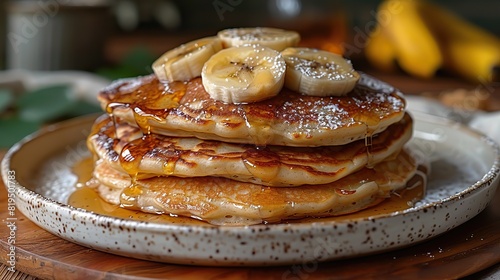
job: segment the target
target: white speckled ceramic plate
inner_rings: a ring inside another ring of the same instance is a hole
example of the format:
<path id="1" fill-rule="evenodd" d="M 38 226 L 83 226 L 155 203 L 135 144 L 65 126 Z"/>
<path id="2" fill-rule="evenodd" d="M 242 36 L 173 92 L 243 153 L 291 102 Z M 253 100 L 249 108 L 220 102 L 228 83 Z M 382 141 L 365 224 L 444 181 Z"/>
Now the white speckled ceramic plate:
<path id="1" fill-rule="evenodd" d="M 39 226 L 62 238 L 91 248 L 125 256 L 164 262 L 205 265 L 270 265 L 302 263 L 337 259 L 376 253 L 403 247 L 423 241 L 445 232 L 465 222 L 483 210 L 491 200 L 499 181 L 499 148 L 493 141 L 461 125 L 426 115 L 415 115 L 416 123 L 414 138 L 410 143 L 432 161 L 432 174 L 429 179 L 427 193 L 424 199 L 408 210 L 363 218 L 335 221 L 324 219 L 312 219 L 289 223 L 240 227 L 215 227 L 197 223 L 193 225 L 178 223 L 163 224 L 122 219 L 100 215 L 66 205 L 69 194 L 74 191 L 76 178 L 71 171 L 73 164 L 88 155 L 84 141 L 94 118 L 76 119 L 49 127 L 27 138 L 9 150 L 2 163 L 2 174 L 5 181 L 10 171 L 15 171 L 16 181 L 4 183 L 17 191 L 17 209 Z"/>

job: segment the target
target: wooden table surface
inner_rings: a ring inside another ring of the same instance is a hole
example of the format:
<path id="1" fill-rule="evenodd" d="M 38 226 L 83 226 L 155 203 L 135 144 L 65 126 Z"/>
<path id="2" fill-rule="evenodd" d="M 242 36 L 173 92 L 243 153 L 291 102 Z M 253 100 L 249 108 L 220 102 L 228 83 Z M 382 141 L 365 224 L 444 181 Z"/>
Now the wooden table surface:
<path id="1" fill-rule="evenodd" d="M 166 264 L 132 259 L 100 252 L 74 244 L 59 238 L 38 227 L 20 213 L 16 213 L 16 272 L 8 271 L 9 265 L 7 265 L 9 248 L 7 241 L 9 231 L 7 227 L 7 194 L 4 184 L 0 181 L 0 220 L 2 224 L 0 230 L 0 279 L 122 279 L 134 277 L 141 277 L 145 279 L 281 279 L 322 279 L 326 278 L 345 279 L 357 278 L 368 279 L 385 279 L 389 278 L 406 279 L 445 279 L 454 278 L 480 279 L 499 275 L 500 264 L 500 191 L 498 191 L 490 206 L 468 222 L 442 235 L 422 243 L 403 249 L 375 255 L 332 262 L 299 264 L 294 266 L 264 267 L 247 268 L 243 267 L 201 267 Z M 380 78 L 392 83 L 403 91 L 412 94 L 421 93 L 425 89 L 436 95 L 443 90 L 461 88 L 474 90 L 477 86 L 453 82 L 417 81 L 406 77 L 388 76 Z M 497 106 L 499 99 L 498 86 L 489 91 L 493 98 L 490 110 L 498 110 Z"/>

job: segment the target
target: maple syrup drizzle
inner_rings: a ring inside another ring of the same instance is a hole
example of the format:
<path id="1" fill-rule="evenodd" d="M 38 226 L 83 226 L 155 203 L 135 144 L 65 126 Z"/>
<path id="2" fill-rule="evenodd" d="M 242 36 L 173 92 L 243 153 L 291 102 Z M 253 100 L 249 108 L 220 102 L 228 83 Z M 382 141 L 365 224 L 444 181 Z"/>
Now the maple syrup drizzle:
<path id="1" fill-rule="evenodd" d="M 117 128 L 117 120 L 113 113 L 116 108 L 128 107 L 132 110 L 136 124 L 141 130 L 144 136 L 127 144 L 123 148 L 119 158 L 121 166 L 131 176 L 131 185 L 123 189 L 120 198 L 121 207 L 133 209 L 138 209 L 138 198 L 143 193 L 143 189 L 137 183 L 139 166 L 144 156 L 149 150 L 140 147 L 151 147 L 150 143 L 155 143 L 154 138 L 151 134 L 151 130 L 150 121 L 160 122 L 162 117 L 166 117 L 171 109 L 177 108 L 186 91 L 186 83 L 178 82 L 163 84 L 154 79 L 151 83 L 137 87 L 132 87 L 132 91 L 118 95 L 107 105 L 106 112 L 112 119 L 116 134 Z M 169 160 L 164 168 L 167 171 L 171 170 L 170 174 L 175 167 L 175 161 Z M 153 87 L 152 91 L 149 87 Z M 128 87 L 128 84 L 123 87 Z"/>
<path id="2" fill-rule="evenodd" d="M 114 127 L 115 135 L 116 140 L 118 137 L 118 135 L 116 134 L 118 130 L 118 124 L 116 118 L 116 117 L 113 112 L 116 109 L 114 108 L 122 107 L 126 107 L 129 105 L 127 104 L 116 102 L 112 102 L 108 104 L 107 105 L 105 111 L 111 119 L 113 123 Z"/>
<path id="3" fill-rule="evenodd" d="M 237 110 L 243 119 L 249 135 L 254 143 L 254 147 L 250 147 L 242 154 L 241 158 L 247 170 L 254 176 L 264 182 L 272 182 L 274 178 L 278 175 L 280 166 L 280 160 L 278 155 L 266 148 L 267 143 L 269 143 L 271 139 L 271 126 L 263 120 L 258 119 L 254 120 L 249 118 L 243 105 L 238 105 Z"/>
<path id="4" fill-rule="evenodd" d="M 256 146 L 264 146 L 268 144 L 271 138 L 271 129 L 270 125 L 265 122 L 267 121 L 260 120 L 256 120 L 249 118 L 245 109 L 246 105 L 237 105 L 237 110 L 240 116 L 242 117 L 244 122 L 247 129 L 247 133 L 251 139 L 253 144 Z"/>
<path id="5" fill-rule="evenodd" d="M 131 179 L 131 184 L 127 187 L 123 189 L 120 198 L 120 206 L 125 208 L 138 209 L 138 199 L 143 191 L 141 186 L 137 184 L 138 173 L 139 167 L 144 157 L 148 150 L 144 148 L 143 142 L 149 138 L 154 137 L 154 136 L 149 134 L 128 143 L 124 146 L 120 154 L 119 160 L 122 167 L 129 175 Z"/>
<path id="6" fill-rule="evenodd" d="M 183 82 L 175 82 L 163 84 L 154 78 L 150 83 L 137 85 L 125 84 L 121 86 L 118 90 L 124 90 L 120 94 L 116 94 L 106 108 L 106 112 L 113 120 L 116 125 L 116 121 L 113 115 L 113 111 L 117 108 L 121 108 L 126 107 L 132 110 L 137 124 L 141 129 L 147 133 L 150 129 L 149 125 L 147 120 L 153 120 L 158 121 L 167 116 L 170 110 L 179 106 L 181 100 L 186 93 L 187 83 Z"/>
<path id="7" fill-rule="evenodd" d="M 138 107 L 133 108 L 134 118 L 137 125 L 141 130 L 143 134 L 147 135 L 151 134 L 151 131 L 150 120 L 154 121 L 161 122 L 161 118 L 160 118 L 153 114 L 147 113 L 143 111 Z"/>
<path id="8" fill-rule="evenodd" d="M 264 147 L 257 147 L 253 148 L 249 148 L 243 153 L 241 157 L 245 166 L 250 173 L 264 182 L 272 182 L 277 175 L 278 175 L 281 163 L 279 155 L 275 153 Z"/>
<path id="9" fill-rule="evenodd" d="M 167 175 L 171 175 L 174 173 L 176 166 L 177 163 L 179 159 L 179 157 L 170 157 L 164 164 L 162 168 L 163 172 Z"/>
<path id="10" fill-rule="evenodd" d="M 139 197 L 143 194 L 143 190 L 141 186 L 136 183 L 137 177 L 138 176 L 131 176 L 132 180 L 132 184 L 123 189 L 120 195 L 120 207 L 130 209 L 135 209 L 139 210 L 142 208 L 138 206 L 139 202 Z"/>
<path id="11" fill-rule="evenodd" d="M 373 134 L 371 133 L 367 133 L 365 137 L 365 143 L 367 158 L 367 162 L 366 166 L 369 168 L 373 168 L 374 167 L 373 152 L 372 154 L 373 144 Z"/>
<path id="12" fill-rule="evenodd" d="M 367 167 L 372 169 L 375 164 L 373 154 L 373 138 L 376 127 L 380 124 L 380 117 L 376 113 L 369 111 L 364 111 L 354 115 L 354 119 L 359 122 L 363 124 L 366 128 L 365 139 L 365 143 L 367 158 Z"/>

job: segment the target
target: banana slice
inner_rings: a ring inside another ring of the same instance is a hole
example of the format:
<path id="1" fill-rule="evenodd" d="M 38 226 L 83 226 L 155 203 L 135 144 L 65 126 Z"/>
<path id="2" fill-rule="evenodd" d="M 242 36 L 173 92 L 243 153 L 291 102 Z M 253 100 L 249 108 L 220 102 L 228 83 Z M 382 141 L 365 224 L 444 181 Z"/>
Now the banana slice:
<path id="1" fill-rule="evenodd" d="M 231 47 L 257 44 L 271 48 L 278 51 L 281 51 L 288 47 L 296 46 L 300 40 L 300 36 L 297 32 L 274 28 L 260 27 L 255 28 L 238 28 L 222 30 L 217 35 L 223 42 L 224 47 Z"/>
<path id="2" fill-rule="evenodd" d="M 353 68 L 351 63 L 340 55 L 325 51 L 307 48 L 288 48 L 281 52 L 287 64 L 285 79 L 285 86 L 290 89 L 306 95 L 321 96 L 341 96 L 346 94 L 354 88 L 360 76 Z"/>
<path id="3" fill-rule="evenodd" d="M 168 82 L 177 81 L 187 81 L 195 77 L 200 76 L 204 63 L 213 55 L 222 49 L 222 41 L 214 36 L 192 41 L 166 52 L 153 63 L 152 67 L 159 80 Z"/>
<path id="4" fill-rule="evenodd" d="M 260 101 L 277 95 L 280 91 L 283 85 L 286 68 L 286 64 L 283 58 L 279 52 L 269 48 L 258 45 L 251 46 L 233 47 L 221 50 L 210 58 L 205 64 L 201 73 L 203 86 L 212 98 L 218 100 L 228 103 L 246 103 Z"/>

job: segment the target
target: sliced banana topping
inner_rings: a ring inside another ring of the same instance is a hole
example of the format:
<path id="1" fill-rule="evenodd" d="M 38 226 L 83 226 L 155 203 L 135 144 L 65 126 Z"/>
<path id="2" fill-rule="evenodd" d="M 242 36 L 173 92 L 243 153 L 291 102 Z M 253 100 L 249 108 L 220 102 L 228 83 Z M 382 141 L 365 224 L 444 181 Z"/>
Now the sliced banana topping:
<path id="1" fill-rule="evenodd" d="M 222 30 L 217 35 L 223 42 L 224 47 L 231 47 L 257 44 L 271 48 L 278 51 L 281 51 L 288 47 L 293 47 L 297 45 L 300 40 L 300 36 L 297 32 L 274 28 L 260 27 L 255 28 L 238 28 Z"/>
<path id="2" fill-rule="evenodd" d="M 195 40 L 180 46 L 165 53 L 153 63 L 152 67 L 159 80 L 168 82 L 177 81 L 186 81 L 201 75 L 201 71 L 205 62 L 213 55 L 222 49 L 222 41 L 214 36 Z"/>
<path id="3" fill-rule="evenodd" d="M 286 64 L 283 58 L 279 52 L 269 48 L 257 45 L 250 46 L 234 47 L 221 50 L 210 58 L 205 64 L 201 73 L 203 86 L 212 98 L 218 100 L 228 103 L 246 103 L 260 101 L 277 95 L 280 91 L 283 85 L 286 68 Z"/>
<path id="4" fill-rule="evenodd" d="M 287 64 L 285 80 L 285 86 L 290 89 L 306 95 L 323 96 L 341 96 L 346 94 L 354 88 L 360 76 L 353 68 L 351 63 L 340 55 L 325 51 L 307 48 L 288 48 L 281 52 Z"/>

